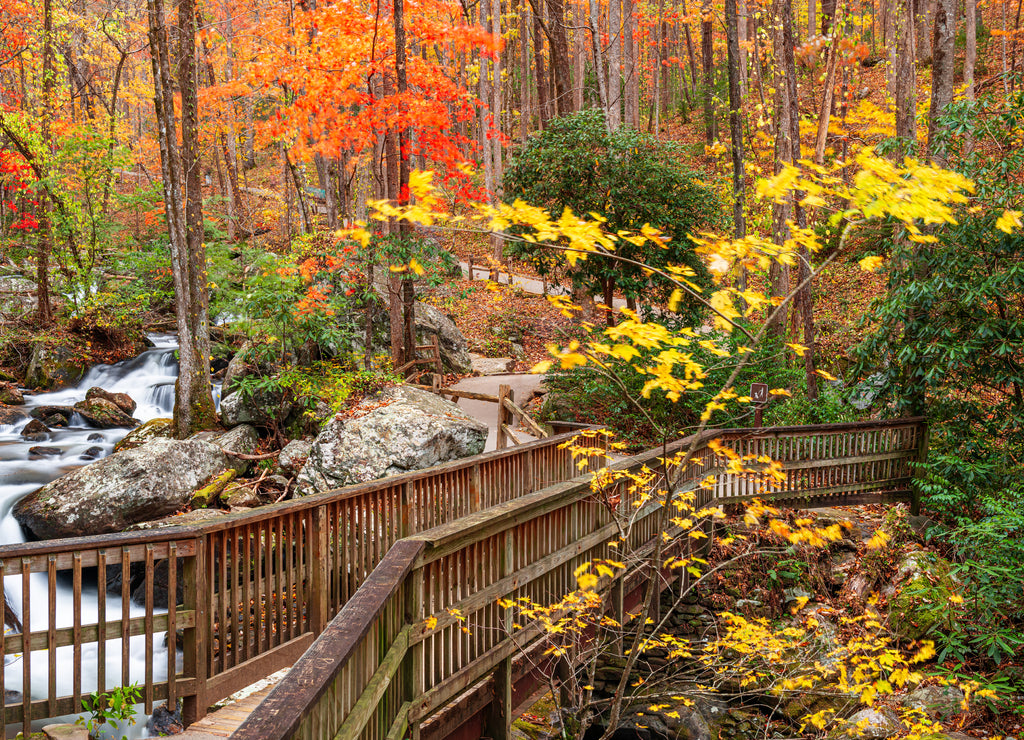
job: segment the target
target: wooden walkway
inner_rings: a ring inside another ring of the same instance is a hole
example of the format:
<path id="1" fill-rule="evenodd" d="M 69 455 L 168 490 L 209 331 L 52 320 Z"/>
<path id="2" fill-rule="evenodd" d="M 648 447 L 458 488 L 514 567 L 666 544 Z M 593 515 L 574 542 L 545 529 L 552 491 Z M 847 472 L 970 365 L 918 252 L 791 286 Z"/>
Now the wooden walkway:
<path id="1" fill-rule="evenodd" d="M 176 736 L 182 740 L 207 740 L 230 737 L 259 704 L 264 700 L 275 686 L 271 685 L 261 690 L 217 710 L 191 725 L 185 732 Z"/>
<path id="2" fill-rule="evenodd" d="M 480 721 L 498 691 L 529 692 L 529 667 L 517 659 L 523 650 L 505 635 L 506 614 L 496 601 L 526 596 L 539 603 L 572 591 L 576 567 L 595 558 L 620 560 L 606 545 L 617 529 L 602 506 L 595 505 L 586 468 L 580 471 L 563 445 L 573 434 L 552 437 L 411 473 L 220 517 L 209 523 L 155 530 L 0 546 L 0 578 L 18 578 L 23 586 L 14 606 L 32 631 L 0 638 L 0 657 L 21 652 L 21 683 L 4 686 L 12 671 L 0 672 L 0 697 L 31 683 L 33 690 L 3 704 L 3 721 L 30 730 L 30 721 L 76 712 L 87 693 L 138 682 L 147 714 L 157 702 L 183 703 L 184 721 L 208 736 L 258 740 L 333 737 L 400 738 L 409 728 L 438 738 L 483 731 Z M 706 505 L 736 504 L 756 496 L 803 509 L 863 502 L 914 501 L 913 465 L 927 453 L 927 428 L 920 418 L 832 425 L 710 431 L 668 446 L 670 451 L 693 448 L 683 487 Z M 253 697 L 200 726 L 208 706 L 292 664 L 295 668 L 257 706 Z M 641 558 L 659 536 L 656 500 L 637 507 L 627 546 Z M 715 448 L 714 439 L 747 460 L 776 460 L 780 474 L 769 490 L 758 483 L 758 476 L 736 471 Z M 58 614 L 56 594 L 59 583 L 73 584 L 75 604 Z M 619 591 L 618 603 L 636 587 L 628 572 L 601 587 Z M 658 466 L 659 450 L 617 464 L 633 469 Z M 120 615 L 105 606 L 115 576 L 119 576 Z M 179 671 L 164 678 L 160 666 L 180 649 Z M 452 612 L 486 628 L 464 633 Z M 31 619 L 30 610 L 48 604 L 46 619 Z M 107 588 L 90 587 L 97 573 L 106 573 Z M 629 495 L 609 496 L 627 507 Z M 82 659 L 95 652 L 95 665 Z M 34 671 L 49 679 L 32 681 Z"/>

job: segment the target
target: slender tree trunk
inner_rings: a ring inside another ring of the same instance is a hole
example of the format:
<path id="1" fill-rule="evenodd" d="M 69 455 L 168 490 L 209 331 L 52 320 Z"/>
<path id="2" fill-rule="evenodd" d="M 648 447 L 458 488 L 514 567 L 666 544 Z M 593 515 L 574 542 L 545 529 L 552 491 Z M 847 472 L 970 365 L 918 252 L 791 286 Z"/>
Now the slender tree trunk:
<path id="1" fill-rule="evenodd" d="M 686 0 L 682 0 L 682 10 L 684 18 L 684 30 L 690 73 L 690 81 L 692 97 L 695 99 L 697 94 L 697 88 L 698 72 L 692 35 L 690 24 L 688 18 L 688 13 L 686 4 Z"/>
<path id="2" fill-rule="evenodd" d="M 781 23 L 771 23 L 772 37 L 775 58 L 781 63 L 775 65 L 775 100 L 776 120 L 775 153 L 775 175 L 781 171 L 783 164 L 793 162 L 789 117 L 788 87 L 785 83 L 781 62 L 784 58 L 784 40 Z M 791 202 L 786 200 L 773 203 L 773 224 L 772 228 L 773 242 L 781 246 L 789 237 L 788 221 L 791 214 Z M 770 269 L 769 277 L 772 295 L 781 297 L 790 294 L 790 271 L 788 266 L 773 263 Z M 788 323 L 788 308 L 782 308 L 772 323 L 771 332 L 777 339 L 782 336 Z M 779 18 L 781 13 L 782 0 L 774 0 L 771 18 Z"/>
<path id="3" fill-rule="evenodd" d="M 912 0 L 896 0 L 894 11 L 894 31 L 896 38 L 894 46 L 894 57 L 895 99 L 896 103 L 895 118 L 896 135 L 905 142 L 904 149 L 907 153 L 913 152 L 916 147 L 916 124 L 915 120 L 916 104 L 915 35 L 915 26 L 912 7 Z"/>
<path id="4" fill-rule="evenodd" d="M 589 26 L 595 70 L 595 75 L 597 79 L 600 105 L 605 114 L 605 124 L 609 126 L 608 115 L 608 93 L 604 71 L 605 67 L 599 30 L 599 10 L 597 0 L 588 0 L 589 20 Z"/>
<path id="5" fill-rule="evenodd" d="M 932 84 L 929 116 L 928 139 L 928 156 L 941 165 L 946 165 L 946 156 L 937 139 L 946 128 L 938 121 L 953 98 L 956 30 L 955 0 L 938 0 L 935 10 L 932 52 Z"/>
<path id="6" fill-rule="evenodd" d="M 975 89 L 974 78 L 977 56 L 977 0 L 965 0 L 965 57 L 963 74 L 965 89 L 965 95 L 968 100 L 975 100 Z"/>
<path id="7" fill-rule="evenodd" d="M 622 19 L 622 0 L 609 0 L 608 7 L 608 25 L 609 39 L 608 62 L 608 124 L 610 130 L 615 131 L 621 126 L 622 116 L 622 32 L 623 28 Z"/>
<path id="8" fill-rule="evenodd" d="M 536 79 L 538 114 L 538 128 L 543 131 L 545 122 L 552 117 L 549 100 L 549 88 L 543 51 L 543 19 L 540 15 L 543 6 L 539 5 L 534 10 L 533 16 L 534 24 L 533 32 L 534 54 L 534 63 Z"/>
<path id="9" fill-rule="evenodd" d="M 817 33 L 816 22 L 816 8 L 817 0 L 808 0 L 808 38 L 812 38 Z"/>
<path id="10" fill-rule="evenodd" d="M 49 263 L 54 231 L 51 216 L 50 194 L 42 187 L 39 192 L 38 219 L 38 237 L 36 249 L 36 288 L 37 306 L 36 319 L 40 327 L 49 327 L 53 322 L 53 313 L 50 290 Z M 44 174 L 49 172 L 51 153 L 51 126 L 54 104 L 54 89 L 55 79 L 53 37 L 53 19 L 52 0 L 44 0 L 42 109 L 41 124 L 41 134 L 44 160 L 40 164 Z"/>
<path id="11" fill-rule="evenodd" d="M 637 131 L 640 127 L 639 85 L 637 43 L 636 35 L 637 29 L 636 9 L 634 0 L 623 0 L 623 51 L 625 75 L 625 99 L 626 125 Z"/>
<path id="12" fill-rule="evenodd" d="M 181 0 L 178 7 L 179 46 L 176 58 L 178 72 L 177 87 L 181 94 L 181 147 L 179 151 L 166 25 L 161 0 L 149 0 L 148 13 L 149 38 L 154 82 L 154 102 L 157 118 L 166 215 L 169 229 L 179 346 L 179 374 L 176 386 L 174 417 L 177 437 L 184 438 L 197 431 L 214 426 L 216 419 L 210 381 L 210 353 L 206 259 L 203 241 L 199 152 L 198 81 L 195 44 L 196 14 L 193 0 Z"/>
<path id="13" fill-rule="evenodd" d="M 815 344 L 813 312 L 813 286 L 809 278 L 811 270 L 810 255 L 805 245 L 799 251 L 799 271 L 797 281 L 798 285 L 803 284 L 798 296 L 799 310 L 803 332 L 803 344 L 806 348 L 803 355 L 808 398 L 813 401 L 818 398 L 818 387 L 815 369 Z M 788 96 L 790 134 L 793 162 L 800 160 L 800 148 L 799 115 L 791 0 L 782 0 L 783 62 L 782 66 Z M 793 207 L 796 224 L 799 228 L 807 228 L 806 214 L 801 204 L 803 192 L 794 192 Z"/>
<path id="14" fill-rule="evenodd" d="M 746 235 L 746 227 L 744 214 L 745 186 L 744 164 L 743 160 L 742 103 L 740 84 L 739 22 L 738 15 L 737 0 L 725 0 L 730 110 L 729 115 L 732 152 L 734 203 L 733 210 L 736 239 L 743 239 Z"/>
<path id="15" fill-rule="evenodd" d="M 703 92 L 703 104 L 706 142 L 711 145 L 717 137 L 717 122 L 715 117 L 713 101 L 713 8 L 710 0 L 705 0 L 702 9 L 702 20 L 701 24 L 702 38 Z"/>
<path id="16" fill-rule="evenodd" d="M 815 149 L 815 162 L 819 165 L 823 164 L 829 125 L 833 103 L 836 69 L 840 40 L 836 34 L 829 41 L 828 58 L 821 105 L 819 112 Z"/>

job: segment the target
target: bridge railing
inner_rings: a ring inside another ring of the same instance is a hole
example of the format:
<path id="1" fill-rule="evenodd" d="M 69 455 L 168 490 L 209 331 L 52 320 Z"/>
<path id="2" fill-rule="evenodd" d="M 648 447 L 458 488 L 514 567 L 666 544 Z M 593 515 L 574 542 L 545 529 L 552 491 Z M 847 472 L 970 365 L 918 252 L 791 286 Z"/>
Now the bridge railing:
<path id="1" fill-rule="evenodd" d="M 521 659 L 540 632 L 535 624 L 509 634 L 511 615 L 498 601 L 526 597 L 539 604 L 554 603 L 575 588 L 574 570 L 594 558 L 621 560 L 623 553 L 607 544 L 619 533 L 610 512 L 594 499 L 586 476 L 505 502 L 399 541 L 385 559 L 387 572 L 374 572 L 291 671 L 232 736 L 238 740 L 277 740 L 326 737 L 355 738 L 446 737 L 450 735 L 507 737 L 511 719 L 539 682 L 536 660 Z M 669 454 L 696 444 L 691 464 L 683 471 L 680 491 L 697 490 L 697 505 L 737 503 L 754 496 L 811 507 L 911 498 L 911 464 L 921 458 L 928 437 L 922 419 L 751 430 L 714 430 L 670 445 Z M 772 455 L 783 464 L 786 479 L 771 490 L 761 490 L 761 475 L 732 473 L 707 443 L 716 438 L 742 455 Z M 658 503 L 654 499 L 634 513 L 627 546 L 636 558 L 645 556 L 660 536 Z M 625 606 L 639 599 L 644 573 L 635 571 L 604 579 L 599 587 L 620 619 Z M 617 464 L 634 470 L 657 463 L 660 449 Z M 352 637 L 364 621 L 374 626 L 372 648 Z M 392 623 L 400 604 L 404 604 L 404 622 Z M 709 489 L 700 485 L 710 474 L 717 479 Z M 631 511 L 625 489 L 619 505 Z"/>
<path id="2" fill-rule="evenodd" d="M 0 574 L 11 588 L 13 610 L 21 616 L 25 632 L 0 638 L 0 658 L 21 653 L 19 686 L 0 677 L 4 724 L 21 723 L 27 737 L 30 721 L 81 711 L 81 698 L 131 683 L 140 684 L 147 713 L 156 701 L 183 699 L 186 720 L 202 717 L 209 705 L 266 675 L 294 663 L 370 575 L 396 541 L 578 475 L 569 451 L 559 447 L 572 436 L 563 435 L 419 471 L 225 516 L 205 524 L 148 531 L 0 546 Z M 32 686 L 17 699 L 3 690 Z"/>

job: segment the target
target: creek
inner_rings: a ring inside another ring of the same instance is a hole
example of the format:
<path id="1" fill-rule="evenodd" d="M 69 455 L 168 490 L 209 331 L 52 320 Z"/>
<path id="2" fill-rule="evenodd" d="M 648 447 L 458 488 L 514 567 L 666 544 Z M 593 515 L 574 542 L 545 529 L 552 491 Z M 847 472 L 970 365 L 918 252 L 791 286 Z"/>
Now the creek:
<path id="1" fill-rule="evenodd" d="M 76 413 L 66 428 L 53 428 L 45 442 L 26 441 L 20 434 L 28 419 L 12 425 L 0 425 L 0 545 L 20 543 L 30 539 L 11 513 L 17 500 L 69 471 L 111 454 L 115 445 L 130 430 L 92 428 Z M 178 372 L 175 335 L 149 335 L 154 347 L 134 358 L 112 365 L 98 365 L 89 370 L 77 387 L 25 397 L 25 412 L 39 406 L 69 406 L 84 399 L 87 389 L 98 386 L 106 390 L 130 395 L 138 406 L 133 416 L 141 421 L 172 416 L 175 380 Z M 140 636 L 129 640 L 130 661 L 128 675 L 121 676 L 121 640 L 106 640 L 106 676 L 107 688 L 143 682 L 146 654 L 144 637 Z M 48 630 L 50 612 L 46 573 L 35 573 L 30 578 L 30 619 L 32 630 Z M 69 573 L 56 588 L 55 628 L 73 627 L 73 591 Z M 72 646 L 57 648 L 55 681 L 58 695 L 71 695 L 74 688 Z M 83 696 L 97 690 L 98 651 L 96 642 L 83 645 L 80 677 Z M 32 652 L 30 692 L 35 699 L 46 698 L 50 678 L 46 651 Z M 93 576 L 83 583 L 81 624 L 94 624 L 98 618 L 97 578 Z M 23 662 L 19 660 L 4 667 L 5 691 L 23 692 Z M 20 615 L 23 595 L 21 575 L 6 575 L 3 588 Z M 107 619 L 121 620 L 122 604 L 119 594 L 109 593 L 106 598 Z M 156 649 L 153 659 L 154 680 L 161 681 L 166 677 L 166 653 Z M 60 455 L 34 456 L 28 451 L 37 444 L 60 449 Z M 144 715 L 137 726 L 120 730 L 130 737 L 144 737 Z M 130 616 L 145 616 L 143 606 L 129 604 Z M 21 725 L 7 727 L 7 737 L 13 737 Z M 154 641 L 154 645 L 164 645 L 162 632 Z M 52 719 L 35 723 L 33 727 L 51 723 Z"/>

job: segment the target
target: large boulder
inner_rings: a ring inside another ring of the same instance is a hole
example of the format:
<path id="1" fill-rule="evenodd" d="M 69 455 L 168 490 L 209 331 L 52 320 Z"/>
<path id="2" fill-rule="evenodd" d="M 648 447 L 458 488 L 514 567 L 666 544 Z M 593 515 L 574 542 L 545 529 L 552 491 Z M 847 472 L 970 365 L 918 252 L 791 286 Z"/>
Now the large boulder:
<path id="1" fill-rule="evenodd" d="M 24 404 L 24 396 L 15 384 L 7 382 L 0 382 L 0 404 L 9 405 L 19 405 Z"/>
<path id="2" fill-rule="evenodd" d="M 43 341 L 38 341 L 33 345 L 25 377 L 25 384 L 30 387 L 47 388 L 59 388 L 73 385 L 79 382 L 84 375 L 86 366 L 81 355 L 74 347 L 61 345 L 49 346 Z"/>
<path id="3" fill-rule="evenodd" d="M 486 425 L 470 417 L 458 406 L 430 392 L 407 386 L 396 386 L 365 400 L 343 417 L 336 417 L 325 425 L 311 448 L 308 461 L 299 474 L 298 492 L 304 495 L 429 467 L 448 461 L 481 453 L 485 446 L 488 430 Z"/>
<path id="4" fill-rule="evenodd" d="M 73 408 L 80 415 L 92 426 L 100 428 L 120 428 L 124 427 L 131 428 L 138 426 L 140 422 L 126 413 L 117 403 L 95 395 L 83 401 L 76 403 Z"/>
<path id="5" fill-rule="evenodd" d="M 156 438 L 139 447 L 117 453 L 64 475 L 23 498 L 14 507 L 14 517 L 40 539 L 109 533 L 120 531 L 133 524 L 165 517 L 182 509 L 190 500 L 193 492 L 211 478 L 234 466 L 233 462 L 218 445 L 202 440 L 179 440 Z"/>
<path id="6" fill-rule="evenodd" d="M 455 324 L 447 315 L 432 305 L 420 302 L 414 304 L 415 318 L 415 328 L 420 341 L 429 341 L 436 337 L 443 366 L 446 371 L 461 374 L 473 372 L 473 364 L 468 349 L 468 343 Z"/>
<path id="7" fill-rule="evenodd" d="M 137 406 L 135 401 L 126 393 L 116 393 L 107 391 L 99 387 L 91 387 L 86 394 L 86 401 L 91 401 L 95 399 L 102 399 L 112 403 L 122 410 L 125 414 L 130 415 L 135 411 Z"/>
<path id="8" fill-rule="evenodd" d="M 281 469 L 287 473 L 293 475 L 297 474 L 308 459 L 312 448 L 312 443 L 305 440 L 296 439 L 289 442 L 282 449 L 278 457 L 278 464 Z"/>
<path id="9" fill-rule="evenodd" d="M 0 426 L 14 425 L 23 421 L 29 418 L 29 414 L 24 411 L 20 408 L 0 405 Z"/>
<path id="10" fill-rule="evenodd" d="M 148 421 L 132 430 L 115 445 L 114 451 L 119 452 L 139 447 L 151 440 L 157 438 L 173 438 L 175 431 L 175 426 L 172 418 L 156 418 Z"/>
<path id="11" fill-rule="evenodd" d="M 24 317 L 34 312 L 37 306 L 36 283 L 30 279 L 17 275 L 0 276 L 0 316 L 6 319 L 12 319 Z"/>
<path id="12" fill-rule="evenodd" d="M 293 410 L 293 404 L 284 397 L 283 391 L 268 389 L 266 390 L 256 390 L 251 393 L 237 391 L 222 399 L 220 408 L 221 420 L 225 427 L 230 428 L 243 424 L 249 424 L 262 427 L 272 427 L 275 423 L 283 424 Z"/>

